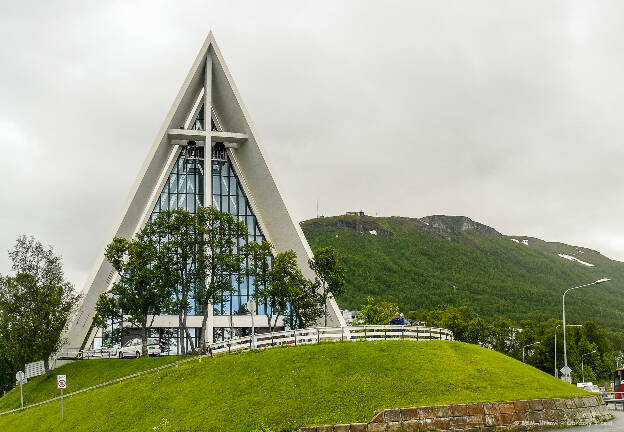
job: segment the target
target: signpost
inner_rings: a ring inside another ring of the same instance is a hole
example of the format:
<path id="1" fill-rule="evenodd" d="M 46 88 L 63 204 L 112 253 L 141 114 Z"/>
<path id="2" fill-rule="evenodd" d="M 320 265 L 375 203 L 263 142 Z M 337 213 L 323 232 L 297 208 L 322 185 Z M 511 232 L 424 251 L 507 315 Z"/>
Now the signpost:
<path id="1" fill-rule="evenodd" d="M 16 374 L 16 380 L 19 382 L 20 386 L 21 406 L 22 411 L 24 407 L 23 400 L 23 390 L 22 386 L 24 382 L 25 378 L 25 373 L 22 371 L 18 371 Z"/>
<path id="2" fill-rule="evenodd" d="M 66 375 L 57 375 L 57 388 L 61 390 L 61 416 L 63 421 L 64 416 L 63 403 L 63 389 L 67 388 L 67 382 Z"/>
<path id="3" fill-rule="evenodd" d="M 246 304 L 249 311 L 250 312 L 252 328 L 252 347 L 251 345 L 252 350 L 255 350 L 256 346 L 255 335 L 254 316 L 256 313 L 256 304 L 254 300 L 250 299 L 249 299 Z"/>
<path id="4" fill-rule="evenodd" d="M 562 378 L 565 381 L 570 383 L 571 382 L 571 378 L 570 374 L 572 370 L 566 365 L 560 370 L 563 375 Z"/>

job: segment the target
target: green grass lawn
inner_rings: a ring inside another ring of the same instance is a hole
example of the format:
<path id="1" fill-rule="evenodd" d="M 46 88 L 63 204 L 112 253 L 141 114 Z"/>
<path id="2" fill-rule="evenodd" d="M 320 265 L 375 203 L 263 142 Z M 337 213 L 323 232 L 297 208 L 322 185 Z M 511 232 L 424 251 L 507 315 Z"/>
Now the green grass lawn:
<path id="1" fill-rule="evenodd" d="M 529 366 L 491 350 L 458 342 L 432 341 L 390 341 L 386 342 L 348 342 L 277 348 L 261 351 L 220 356 L 192 362 L 71 397 L 65 400 L 65 421 L 60 421 L 60 401 L 14 414 L 0 416 L 0 431 L 97 431 L 101 430 L 168 431 L 251 431 L 262 426 L 278 430 L 290 430 L 305 425 L 369 421 L 381 409 L 436 404 L 556 397 L 581 396 L 587 393 Z M 78 376 L 83 373 L 99 377 L 98 372 L 114 366 L 117 361 L 93 360 L 76 363 L 72 372 L 67 371 L 69 385 L 84 380 Z M 125 365 L 134 361 L 120 361 Z"/>
<path id="2" fill-rule="evenodd" d="M 36 377 L 23 386 L 24 392 L 24 404 L 27 405 L 49 399 L 60 395 L 60 390 L 57 389 L 56 374 L 67 374 L 68 382 L 68 387 L 65 391 L 66 394 L 72 392 L 118 378 L 173 362 L 182 359 L 178 356 L 164 356 L 162 357 L 144 357 L 137 359 L 110 359 L 92 360 L 70 363 L 52 371 L 52 375 Z M 18 386 L 0 398 L 0 412 L 20 407 L 20 391 Z"/>

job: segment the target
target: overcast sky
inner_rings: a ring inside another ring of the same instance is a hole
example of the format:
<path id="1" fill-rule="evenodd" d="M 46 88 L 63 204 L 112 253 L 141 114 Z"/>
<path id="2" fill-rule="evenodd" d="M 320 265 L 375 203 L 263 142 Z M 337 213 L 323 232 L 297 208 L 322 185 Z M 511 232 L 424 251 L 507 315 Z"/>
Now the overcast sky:
<path id="1" fill-rule="evenodd" d="M 54 247 L 63 257 L 68 277 L 81 289 L 97 255 L 106 242 L 137 173 L 184 78 L 208 32 L 212 29 L 297 221 L 315 217 L 317 199 L 321 214 L 332 215 L 360 209 L 371 215 L 420 217 L 432 214 L 465 215 L 508 234 L 526 235 L 590 247 L 616 259 L 624 259 L 623 103 L 624 99 L 624 7 L 622 2 L 560 1 L 360 1 L 263 2 L 103 1 L 4 1 L 0 6 L 0 274 L 9 272 L 8 251 L 19 234 L 27 233 Z"/>

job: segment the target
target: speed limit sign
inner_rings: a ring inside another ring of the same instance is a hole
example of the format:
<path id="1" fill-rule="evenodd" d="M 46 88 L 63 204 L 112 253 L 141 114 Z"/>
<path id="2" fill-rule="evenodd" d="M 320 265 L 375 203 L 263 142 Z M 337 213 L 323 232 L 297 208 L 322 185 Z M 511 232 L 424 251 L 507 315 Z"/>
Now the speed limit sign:
<path id="1" fill-rule="evenodd" d="M 66 375 L 57 375 L 57 388 L 59 389 L 63 389 L 67 388 L 67 384 Z"/>

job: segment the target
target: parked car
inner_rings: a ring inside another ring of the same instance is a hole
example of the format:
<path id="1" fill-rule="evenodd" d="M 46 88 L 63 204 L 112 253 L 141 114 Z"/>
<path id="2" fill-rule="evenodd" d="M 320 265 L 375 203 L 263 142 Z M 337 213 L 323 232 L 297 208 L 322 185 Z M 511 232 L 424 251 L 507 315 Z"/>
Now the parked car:
<path id="1" fill-rule="evenodd" d="M 140 358 L 142 351 L 142 343 L 140 338 L 135 338 L 126 342 L 118 351 L 118 358 L 131 357 Z M 159 356 L 161 353 L 161 348 L 159 344 L 153 339 L 148 339 L 148 356 Z"/>
<path id="2" fill-rule="evenodd" d="M 601 393 L 599 387 L 596 385 L 586 385 L 588 386 L 584 386 L 583 389 L 588 392 L 595 393 Z"/>

